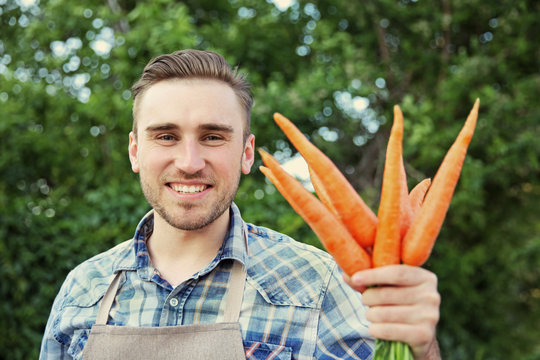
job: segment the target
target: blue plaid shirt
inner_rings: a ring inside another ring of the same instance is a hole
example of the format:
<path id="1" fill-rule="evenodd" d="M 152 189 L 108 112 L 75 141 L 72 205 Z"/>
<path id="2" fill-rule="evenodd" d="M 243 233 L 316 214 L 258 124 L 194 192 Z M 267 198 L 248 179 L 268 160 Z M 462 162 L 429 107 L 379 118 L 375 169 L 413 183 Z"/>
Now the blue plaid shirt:
<path id="1" fill-rule="evenodd" d="M 240 261 L 247 267 L 247 277 L 239 320 L 247 359 L 370 359 L 374 340 L 368 336 L 368 322 L 365 318 L 365 308 L 361 301 L 361 295 L 344 283 L 339 269 L 328 254 L 316 248 L 297 242 L 286 236 L 266 228 L 247 224 L 249 256 L 246 251 L 242 234 L 243 222 L 238 208 L 233 203 L 229 231 L 222 246 L 214 260 L 206 267 L 175 288 L 160 277 L 149 258 L 146 241 L 153 229 L 153 212 L 148 213 L 138 225 L 134 238 L 86 261 L 70 272 L 54 302 L 42 343 L 40 359 L 80 359 L 92 325 L 95 321 L 100 301 L 117 271 L 125 271 L 125 280 L 121 285 L 110 313 L 109 324 L 132 326 L 172 326 L 205 323 L 222 322 L 225 294 L 233 258 Z"/>

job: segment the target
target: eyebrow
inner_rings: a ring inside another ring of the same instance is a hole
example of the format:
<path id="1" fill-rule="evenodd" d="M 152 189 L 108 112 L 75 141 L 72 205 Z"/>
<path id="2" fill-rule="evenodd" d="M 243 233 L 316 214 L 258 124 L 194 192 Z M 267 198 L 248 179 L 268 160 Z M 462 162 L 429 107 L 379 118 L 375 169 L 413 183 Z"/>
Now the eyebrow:
<path id="1" fill-rule="evenodd" d="M 228 133 L 233 133 L 235 129 L 231 126 L 217 123 L 207 123 L 199 125 L 199 130 L 212 131 L 216 131 Z M 172 123 L 165 123 L 161 124 L 151 125 L 145 128 L 146 132 L 153 132 L 166 131 L 179 130 L 179 125 Z"/>
<path id="2" fill-rule="evenodd" d="M 151 125 L 145 128 L 146 132 L 150 132 L 167 131 L 174 130 L 178 129 L 178 126 L 176 124 L 170 123 L 165 123 L 163 124 Z"/>
<path id="3" fill-rule="evenodd" d="M 201 124 L 198 129 L 209 131 L 215 131 L 228 133 L 232 133 L 234 132 L 234 128 L 232 126 L 223 124 L 213 123 L 209 123 L 205 124 Z"/>

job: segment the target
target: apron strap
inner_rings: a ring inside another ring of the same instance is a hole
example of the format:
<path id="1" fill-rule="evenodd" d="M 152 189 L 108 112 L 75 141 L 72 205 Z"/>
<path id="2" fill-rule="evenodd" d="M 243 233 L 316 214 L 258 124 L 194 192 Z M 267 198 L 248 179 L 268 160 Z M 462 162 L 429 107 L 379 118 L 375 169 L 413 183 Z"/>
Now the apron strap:
<path id="1" fill-rule="evenodd" d="M 228 291 L 224 313 L 224 322 L 238 322 L 242 303 L 245 283 L 247 275 L 246 267 L 239 261 L 235 259 L 231 272 Z M 248 237 L 248 231 L 246 223 L 242 220 L 242 235 L 247 256 L 249 256 Z"/>
<path id="2" fill-rule="evenodd" d="M 238 322 L 240 312 L 243 298 L 244 288 L 246 277 L 246 272 L 241 262 L 237 261 L 234 261 L 231 272 L 225 308 L 224 313 L 224 322 Z"/>
<path id="3" fill-rule="evenodd" d="M 246 276 L 246 272 L 241 262 L 237 261 L 234 261 L 232 266 L 224 314 L 224 322 L 238 322 L 241 307 Z M 96 320 L 96 324 L 101 325 L 106 325 L 111 307 L 118 289 L 122 272 L 118 272 L 106 292 L 100 304 Z"/>
<path id="4" fill-rule="evenodd" d="M 224 322 L 238 322 L 240 312 L 242 303 L 245 283 L 247 271 L 240 261 L 234 260 L 232 266 L 224 314 Z M 96 324 L 101 325 L 106 325 L 111 308 L 118 290 L 122 271 L 119 271 L 109 286 L 102 300 L 98 310 L 98 314 L 96 320 Z M 244 221 L 243 226 L 243 236 L 246 252 L 248 252 L 247 227 Z"/>
<path id="5" fill-rule="evenodd" d="M 96 324 L 101 325 L 106 325 L 108 319 L 109 313 L 115 298 L 118 288 L 122 272 L 119 271 L 111 283 L 101 302 L 96 320 Z"/>

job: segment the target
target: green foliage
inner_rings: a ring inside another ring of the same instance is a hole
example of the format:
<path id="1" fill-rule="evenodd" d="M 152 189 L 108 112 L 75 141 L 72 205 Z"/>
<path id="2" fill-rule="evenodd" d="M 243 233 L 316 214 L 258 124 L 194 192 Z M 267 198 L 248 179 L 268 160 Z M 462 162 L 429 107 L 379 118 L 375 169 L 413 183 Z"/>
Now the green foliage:
<path id="1" fill-rule="evenodd" d="M 71 2 L 62 0 L 36 2 L 0 0 L 0 295 L 0 349 L 12 359 L 36 358 L 43 329 L 54 297 L 68 271 L 83 260 L 130 237 L 139 218 L 149 209 L 131 172 L 126 150 L 131 121 L 130 87 L 151 57 L 183 48 L 215 49 L 250 76 L 256 101 L 251 122 L 258 143 L 284 160 L 295 153 L 270 117 L 276 110 L 291 118 L 339 166 L 373 209 L 377 209 L 385 148 L 393 104 L 401 104 L 405 117 L 404 151 L 410 187 L 433 174 L 462 124 L 476 97 L 481 97 L 480 119 L 449 213 L 428 267 L 437 274 L 443 300 L 438 334 L 444 359 L 539 359 L 540 311 L 540 223 L 537 218 L 540 195 L 539 141 L 540 55 L 539 39 L 540 5 L 537 1 L 460 1 L 422 2 L 410 0 L 351 1 L 339 0 L 293 1 L 290 7 L 280 10 L 270 1 L 242 0 L 205 0 L 136 2 L 129 0 Z M 304 242 L 321 246 L 312 232 L 257 170 L 258 159 L 250 176 L 243 178 L 236 201 L 248 221 L 282 231 Z"/>

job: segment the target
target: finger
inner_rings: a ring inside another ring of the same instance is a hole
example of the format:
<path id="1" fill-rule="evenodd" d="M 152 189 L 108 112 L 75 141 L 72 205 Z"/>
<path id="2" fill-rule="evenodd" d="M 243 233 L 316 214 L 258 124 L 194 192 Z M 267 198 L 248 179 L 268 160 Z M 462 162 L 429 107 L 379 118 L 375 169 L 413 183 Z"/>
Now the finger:
<path id="1" fill-rule="evenodd" d="M 366 311 L 366 318 L 372 323 L 394 323 L 416 325 L 426 324 L 435 327 L 439 319 L 439 312 L 435 309 L 426 309 L 420 306 L 378 306 L 370 308 Z"/>
<path id="2" fill-rule="evenodd" d="M 428 325 L 415 325 L 395 323 L 374 323 L 369 326 L 369 332 L 370 336 L 381 339 L 395 341 L 403 341 L 413 346 L 417 346 L 420 344 L 428 344 L 434 336 L 435 329 Z"/>
<path id="3" fill-rule="evenodd" d="M 427 309 L 439 309 L 441 297 L 436 288 L 429 285 L 422 284 L 422 285 L 411 287 L 400 287 L 390 286 L 369 288 L 362 293 L 362 300 L 364 304 L 371 307 L 389 305 L 417 305 L 425 307 Z"/>
<path id="4" fill-rule="evenodd" d="M 351 283 L 356 287 L 368 287 L 376 285 L 410 286 L 414 286 L 425 282 L 435 284 L 436 286 L 437 280 L 436 275 L 429 271 L 419 267 L 404 265 L 391 265 L 382 267 L 364 270 L 356 273 L 351 277 Z"/>
<path id="5" fill-rule="evenodd" d="M 391 323 L 378 323 L 376 324 L 371 324 L 369 328 L 369 333 L 372 337 L 385 340 L 396 341 L 400 341 L 409 344 L 414 355 L 421 358 L 428 350 L 435 338 L 435 328 L 428 325 L 414 325 Z"/>
<path id="6" fill-rule="evenodd" d="M 364 305 L 372 307 L 374 306 L 395 305 L 412 305 L 420 302 L 420 295 L 416 287 L 402 287 L 385 286 L 381 287 L 375 287 L 365 290 L 362 295 L 362 300 Z"/>
<path id="7" fill-rule="evenodd" d="M 366 289 L 366 287 L 364 286 L 358 286 L 354 284 L 350 276 L 344 273 L 343 274 L 343 278 L 345 282 L 346 283 L 352 288 L 357 291 L 363 293 Z"/>

